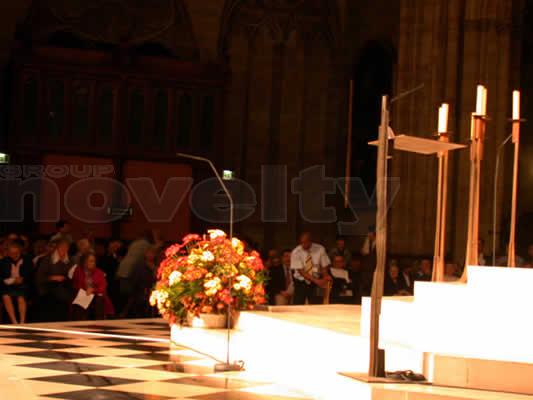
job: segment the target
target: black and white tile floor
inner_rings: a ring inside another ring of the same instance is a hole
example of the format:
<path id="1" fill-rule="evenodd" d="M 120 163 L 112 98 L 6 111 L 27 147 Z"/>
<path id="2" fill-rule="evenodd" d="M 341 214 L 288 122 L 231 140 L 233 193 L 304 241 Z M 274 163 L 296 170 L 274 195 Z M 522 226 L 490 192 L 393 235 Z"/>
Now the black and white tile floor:
<path id="1" fill-rule="evenodd" d="M 118 320 L 99 323 L 71 323 L 28 326 L 31 330 L 6 326 L 0 327 L 0 399 L 18 400 L 37 399 L 98 400 L 149 400 L 172 399 L 221 400 L 296 400 L 309 398 L 298 392 L 278 384 L 259 381 L 243 372 L 220 374 L 213 374 L 214 360 L 190 350 L 168 344 L 169 328 L 162 320 Z"/>

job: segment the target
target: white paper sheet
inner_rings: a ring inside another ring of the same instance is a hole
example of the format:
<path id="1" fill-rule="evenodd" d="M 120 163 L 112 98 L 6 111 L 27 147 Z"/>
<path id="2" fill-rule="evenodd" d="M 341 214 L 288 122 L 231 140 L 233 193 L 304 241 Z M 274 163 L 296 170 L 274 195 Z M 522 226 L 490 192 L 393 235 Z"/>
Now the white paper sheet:
<path id="1" fill-rule="evenodd" d="M 94 297 L 94 294 L 88 295 L 86 291 L 84 289 L 80 289 L 77 295 L 72 304 L 76 304 L 85 309 L 87 309 L 90 305 Z"/>
<path id="2" fill-rule="evenodd" d="M 331 275 L 335 278 L 342 279 L 349 283 L 350 282 L 349 273 L 347 270 L 338 268 L 330 268 Z"/>

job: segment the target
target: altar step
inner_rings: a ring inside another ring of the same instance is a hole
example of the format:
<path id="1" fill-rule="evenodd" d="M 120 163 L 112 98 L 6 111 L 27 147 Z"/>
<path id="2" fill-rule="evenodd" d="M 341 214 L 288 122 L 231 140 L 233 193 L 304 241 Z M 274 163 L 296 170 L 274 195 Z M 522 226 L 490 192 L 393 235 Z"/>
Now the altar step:
<path id="1" fill-rule="evenodd" d="M 533 396 L 493 391 L 476 390 L 460 388 L 446 387 L 427 385 L 405 384 L 397 384 L 392 385 L 373 385 L 371 396 L 371 400 L 532 400 Z"/>
<path id="2" fill-rule="evenodd" d="M 424 361 L 424 374 L 434 385 L 455 386 L 465 388 L 517 393 L 533 396 L 533 320 L 523 313 L 523 305 L 533 303 L 533 293 L 530 289 L 533 278 L 533 270 L 490 267 L 468 267 L 468 284 L 450 283 L 416 282 L 414 296 L 409 298 L 383 298 L 380 322 L 380 347 L 386 350 L 386 354 L 401 346 L 423 355 Z M 368 337 L 369 331 L 370 301 L 367 297 L 363 301 L 361 332 L 362 337 Z M 411 369 L 406 365 L 399 370 Z"/>

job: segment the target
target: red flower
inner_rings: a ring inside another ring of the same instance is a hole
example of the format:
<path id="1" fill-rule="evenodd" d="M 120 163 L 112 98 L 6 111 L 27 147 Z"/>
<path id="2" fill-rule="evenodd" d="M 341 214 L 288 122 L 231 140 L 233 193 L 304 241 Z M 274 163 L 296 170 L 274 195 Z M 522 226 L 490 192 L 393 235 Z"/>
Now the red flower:
<path id="1" fill-rule="evenodd" d="M 229 289 L 223 289 L 219 294 L 220 299 L 226 304 L 232 304 L 234 301 L 233 297 L 232 297 L 230 292 Z"/>
<path id="2" fill-rule="evenodd" d="M 166 249 L 165 254 L 166 257 L 171 257 L 178 253 L 180 253 L 179 252 L 183 246 L 180 244 L 175 244 L 173 245 L 172 245 Z"/>
<path id="3" fill-rule="evenodd" d="M 188 234 L 182 239 L 183 245 L 185 245 L 193 241 L 199 241 L 203 239 L 197 234 Z"/>
<path id="4" fill-rule="evenodd" d="M 258 285 L 254 287 L 254 294 L 259 295 L 263 295 L 265 294 L 265 290 L 263 286 L 264 285 Z"/>

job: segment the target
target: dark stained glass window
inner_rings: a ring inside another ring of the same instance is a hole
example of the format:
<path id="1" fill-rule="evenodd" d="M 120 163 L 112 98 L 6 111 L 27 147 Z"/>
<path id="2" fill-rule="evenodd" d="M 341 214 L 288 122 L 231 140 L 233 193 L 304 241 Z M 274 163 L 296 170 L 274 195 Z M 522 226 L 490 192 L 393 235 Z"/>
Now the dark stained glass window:
<path id="1" fill-rule="evenodd" d="M 200 133 L 201 137 L 201 145 L 206 147 L 210 147 L 212 143 L 213 139 L 214 113 L 214 101 L 212 96 L 205 96 L 203 102 L 202 112 L 201 117 L 201 129 Z"/>
<path id="2" fill-rule="evenodd" d="M 64 82 L 58 79 L 53 79 L 48 82 L 48 91 L 47 95 L 48 107 L 47 113 L 48 133 L 51 137 L 59 137 L 63 134 L 65 105 L 65 91 Z"/>
<path id="3" fill-rule="evenodd" d="M 31 136 L 35 136 L 37 127 L 38 115 L 38 83 L 36 79 L 30 77 L 25 80 L 24 84 L 23 93 L 23 110 L 22 121 L 24 134 Z"/>
<path id="4" fill-rule="evenodd" d="M 190 144 L 190 140 L 192 125 L 192 97 L 188 94 L 183 94 L 180 98 L 179 105 L 178 118 L 177 145 L 180 147 L 185 147 Z"/>
<path id="5" fill-rule="evenodd" d="M 87 84 L 83 82 L 74 82 L 72 89 L 72 135 L 74 140 L 87 141 L 89 134 L 89 88 Z"/>
<path id="6" fill-rule="evenodd" d="M 113 133 L 113 119 L 114 113 L 113 107 L 114 99 L 113 88 L 110 86 L 104 86 L 100 88 L 98 99 L 98 121 L 99 123 L 97 136 L 105 143 L 110 143 L 112 139 Z"/>
<path id="7" fill-rule="evenodd" d="M 155 97 L 155 109 L 154 114 L 155 120 L 153 138 L 153 144 L 157 147 L 163 147 L 165 143 L 166 139 L 168 118 L 168 96 L 167 91 L 162 89 L 157 91 Z"/>
<path id="8" fill-rule="evenodd" d="M 137 88 L 133 88 L 130 95 L 129 120 L 129 139 L 131 144 L 140 144 L 144 125 L 144 108 L 145 106 L 144 95 L 141 89 Z"/>

